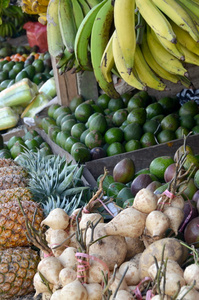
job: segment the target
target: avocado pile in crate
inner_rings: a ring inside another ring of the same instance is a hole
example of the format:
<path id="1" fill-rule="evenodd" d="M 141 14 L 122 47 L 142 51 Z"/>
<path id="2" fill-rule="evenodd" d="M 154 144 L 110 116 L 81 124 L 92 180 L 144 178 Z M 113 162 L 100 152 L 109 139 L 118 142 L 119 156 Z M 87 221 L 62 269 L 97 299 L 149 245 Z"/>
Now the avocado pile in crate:
<path id="1" fill-rule="evenodd" d="M 92 100 L 84 100 L 81 95 L 73 98 L 68 106 L 63 106 L 59 104 L 54 104 L 49 107 L 47 116 L 41 119 L 37 119 L 37 125 L 45 131 L 54 142 L 73 156 L 76 161 L 83 163 L 95 159 L 112 156 L 168 142 L 185 136 L 191 131 L 193 135 L 199 133 L 199 109 L 197 103 L 192 100 L 186 102 L 181 105 L 177 96 L 164 97 L 158 100 L 154 96 L 150 96 L 148 92 L 144 91 L 140 91 L 133 93 L 124 93 L 118 99 L 113 99 L 105 94 L 100 95 L 96 101 Z"/>

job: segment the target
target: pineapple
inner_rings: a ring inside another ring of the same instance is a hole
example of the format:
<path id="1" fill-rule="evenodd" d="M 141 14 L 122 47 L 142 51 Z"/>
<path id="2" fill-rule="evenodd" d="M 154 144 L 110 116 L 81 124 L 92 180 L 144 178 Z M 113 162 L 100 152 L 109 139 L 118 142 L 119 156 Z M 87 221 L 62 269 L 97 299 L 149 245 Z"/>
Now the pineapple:
<path id="1" fill-rule="evenodd" d="M 0 203 L 5 203 L 11 201 L 20 199 L 18 200 L 22 201 L 27 200 L 32 200 L 33 198 L 33 196 L 29 189 L 25 187 L 26 188 L 20 187 L 16 187 L 16 188 L 1 190 L 0 191 Z"/>
<path id="2" fill-rule="evenodd" d="M 1 167 L 0 170 L 0 177 L 4 176 L 7 175 L 5 176 L 16 175 L 20 175 L 24 177 L 27 177 L 28 176 L 28 172 L 23 168 L 20 166 L 14 165 L 16 166 Z"/>
<path id="3" fill-rule="evenodd" d="M 27 187 L 28 183 L 28 178 L 21 175 L 5 175 L 1 177 L 0 178 L 0 190 L 10 189 L 18 187 Z"/>
<path id="4" fill-rule="evenodd" d="M 17 164 L 13 159 L 9 158 L 8 159 L 4 158 L 0 158 L 0 168 L 5 167 L 14 166 L 18 165 Z"/>
<path id="5" fill-rule="evenodd" d="M 37 266 L 40 260 L 40 258 L 37 252 L 29 247 L 17 247 L 15 248 L 11 248 L 0 250 L 0 300 L 7 299 L 13 299 L 13 297 L 26 295 L 34 291 L 33 280 L 34 276 L 37 271 Z"/>
<path id="6" fill-rule="evenodd" d="M 26 233 L 26 224 L 24 215 L 17 199 L 6 203 L 0 203 L 0 249 L 11 248 L 9 247 L 26 246 L 30 246 L 30 243 L 27 238 Z M 22 207 L 25 214 L 29 221 L 36 230 L 39 230 L 41 221 L 43 220 L 43 210 L 39 204 L 33 201 L 29 200 L 20 201 Z"/>

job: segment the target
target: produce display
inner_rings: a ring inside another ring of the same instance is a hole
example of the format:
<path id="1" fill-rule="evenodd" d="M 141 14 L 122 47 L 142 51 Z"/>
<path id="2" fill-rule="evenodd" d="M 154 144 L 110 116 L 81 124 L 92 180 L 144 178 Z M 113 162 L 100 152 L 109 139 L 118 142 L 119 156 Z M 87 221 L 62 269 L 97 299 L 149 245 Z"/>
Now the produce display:
<path id="1" fill-rule="evenodd" d="M 15 158 L 0 158 L 0 169 L 2 181 L 0 195 L 1 193 L 0 216 L 7 220 L 3 224 L 0 243 L 1 253 L 1 265 L 6 258 L 8 273 L 12 270 L 16 255 L 23 259 L 18 262 L 18 274 L 24 274 L 20 280 L 21 284 L 17 284 L 19 277 L 6 276 L 6 270 L 0 284 L 1 290 L 0 295 L 5 299 L 9 299 L 14 296 L 26 295 L 32 291 L 50 300 L 83 299 L 115 299 L 119 300 L 156 299 L 180 300 L 186 295 L 186 299 L 197 299 L 199 295 L 198 276 L 198 212 L 199 164 L 196 163 L 197 155 L 193 153 L 185 137 L 183 145 L 178 148 L 174 156 L 158 157 L 151 162 L 147 169 L 135 173 L 134 162 L 130 159 L 125 159 L 116 164 L 111 177 L 106 169 L 98 180 L 98 186 L 93 190 L 89 185 L 85 185 L 82 178 L 83 166 L 79 166 L 53 154 L 44 155 L 39 151 L 26 150 Z M 123 207 L 115 199 L 109 188 L 112 183 L 130 187 L 132 195 Z M 27 131 L 22 139 L 33 137 L 36 131 Z M 9 148 L 17 137 L 13 136 L 6 144 Z M 167 184 L 165 189 L 156 189 L 158 181 L 161 187 Z M 11 238 L 7 234 L 11 231 Z"/>
<path id="2" fill-rule="evenodd" d="M 199 115 L 198 106 L 195 101 L 189 101 L 180 106 L 179 100 L 176 96 L 170 97 L 164 97 L 158 100 L 150 95 L 145 91 L 139 91 L 132 94 L 122 94 L 119 98 L 115 99 L 111 98 L 106 94 L 100 95 L 96 101 L 90 100 L 84 100 L 82 96 L 78 96 L 73 98 L 68 106 L 62 106 L 58 104 L 54 104 L 48 108 L 48 115 L 42 119 L 36 118 L 37 125 L 45 131 L 54 142 L 72 155 L 76 161 L 83 163 L 87 161 L 104 157 L 108 157 L 164 143 L 181 138 L 189 133 L 195 134 L 199 134 L 198 117 Z"/>
<path id="3" fill-rule="evenodd" d="M 189 73 L 185 64 L 199 65 L 199 49 L 198 45 L 199 35 L 198 26 L 199 6 L 198 1 L 171 0 L 167 1 L 149 0 L 117 0 L 113 1 L 109 0 L 81 1 L 53 1 L 49 1 L 47 12 L 47 35 L 50 54 L 57 59 L 57 67 L 61 74 L 72 69 L 72 72 L 93 71 L 100 88 L 112 98 L 118 99 L 119 95 L 114 85 L 113 76 L 121 78 L 129 85 L 139 90 L 147 90 L 147 88 L 163 91 L 167 89 L 167 81 L 174 83 L 180 83 L 188 89 L 192 84 L 189 79 Z"/>

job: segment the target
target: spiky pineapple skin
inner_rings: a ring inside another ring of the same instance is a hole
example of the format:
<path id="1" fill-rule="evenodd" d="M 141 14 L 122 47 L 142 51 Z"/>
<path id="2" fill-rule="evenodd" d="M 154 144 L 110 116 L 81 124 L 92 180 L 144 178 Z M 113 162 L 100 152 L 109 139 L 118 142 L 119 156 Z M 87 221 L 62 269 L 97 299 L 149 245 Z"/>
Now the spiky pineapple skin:
<path id="1" fill-rule="evenodd" d="M 22 187 L 27 187 L 28 185 L 28 179 L 27 177 L 23 177 L 23 175 L 7 175 L 0 177 L 0 190 L 11 189 L 11 188 Z"/>
<path id="2" fill-rule="evenodd" d="M 18 165 L 17 164 L 13 159 L 9 158 L 8 159 L 4 158 L 0 158 L 0 168 L 5 167 L 14 166 Z"/>
<path id="3" fill-rule="evenodd" d="M 18 201 L 8 201 L 10 202 L 0 204 L 0 249 L 4 249 L 12 247 L 23 246 L 30 246 L 30 242 L 28 240 L 26 235 L 27 231 L 26 227 L 25 218 L 23 214 Z M 39 230 L 41 221 L 43 220 L 43 211 L 39 204 L 33 201 L 23 200 L 21 203 L 23 210 L 29 221 L 36 230 Z M 34 218 L 34 223 L 33 221 Z"/>
<path id="4" fill-rule="evenodd" d="M 28 172 L 23 168 L 20 166 L 14 165 L 16 166 L 1 167 L 0 170 L 0 174 L 1 178 L 3 176 L 20 175 L 24 177 L 27 177 L 28 176 Z"/>
<path id="5" fill-rule="evenodd" d="M 0 190 L 0 203 L 5 203 L 11 201 L 15 201 L 19 199 L 21 201 L 27 200 L 28 201 L 33 200 L 33 196 L 31 192 L 28 188 L 18 187 L 15 188 L 2 190 Z"/>
<path id="6" fill-rule="evenodd" d="M 0 250 L 0 300 L 7 299 L 13 299 L 14 296 L 21 296 L 26 295 L 34 291 L 33 280 L 35 274 L 37 270 L 37 266 L 40 260 L 40 258 L 37 252 L 29 247 L 17 247 L 15 248 L 9 248 L 4 250 Z"/>

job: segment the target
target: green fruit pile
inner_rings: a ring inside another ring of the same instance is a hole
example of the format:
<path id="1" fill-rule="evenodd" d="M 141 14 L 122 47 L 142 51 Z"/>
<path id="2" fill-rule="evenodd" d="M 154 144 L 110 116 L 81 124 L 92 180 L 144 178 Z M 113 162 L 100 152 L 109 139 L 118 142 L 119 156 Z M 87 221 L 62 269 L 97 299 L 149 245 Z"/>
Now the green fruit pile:
<path id="1" fill-rule="evenodd" d="M 100 96 L 97 101 L 89 100 L 85 101 L 81 96 L 73 98 L 68 108 L 57 104 L 52 105 L 48 111 L 48 116 L 42 120 L 41 126 L 54 142 L 67 151 L 78 161 L 83 164 L 86 161 L 103 157 L 116 155 L 159 144 L 182 138 L 187 135 L 191 130 L 193 134 L 199 133 L 199 108 L 195 101 L 190 101 L 180 106 L 177 97 L 164 97 L 157 101 L 154 97 L 151 97 L 146 91 L 140 91 L 134 94 L 123 94 L 119 99 L 112 99 L 105 94 Z"/>
<path id="2" fill-rule="evenodd" d="M 5 142 L 3 147 L 0 151 L 0 157 L 3 158 L 10 158 L 14 159 L 16 158 L 22 153 L 27 150 L 31 151 L 35 151 L 35 152 L 39 150 L 41 154 L 47 155 L 52 154 L 52 152 L 51 148 L 47 142 L 33 129 L 26 131 L 23 136 L 17 136 L 13 135 L 8 141 L 6 144 Z"/>

